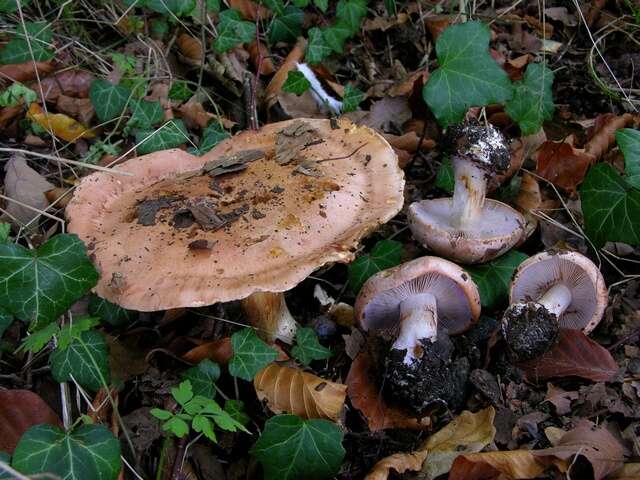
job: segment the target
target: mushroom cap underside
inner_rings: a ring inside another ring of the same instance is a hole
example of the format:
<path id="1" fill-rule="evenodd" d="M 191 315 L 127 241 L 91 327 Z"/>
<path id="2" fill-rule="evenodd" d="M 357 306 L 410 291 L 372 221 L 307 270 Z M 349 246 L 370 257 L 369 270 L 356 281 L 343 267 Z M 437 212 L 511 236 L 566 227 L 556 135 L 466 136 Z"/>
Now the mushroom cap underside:
<path id="1" fill-rule="evenodd" d="M 438 322 L 438 328 L 452 335 L 464 332 L 479 318 L 481 306 L 478 290 L 470 275 L 457 265 L 447 260 L 436 257 L 421 257 L 392 268 L 379 272 L 367 280 L 356 299 L 355 308 L 356 317 L 364 330 L 390 330 L 395 328 L 399 321 L 400 303 L 410 295 L 430 292 L 436 299 Z"/>
<path id="2" fill-rule="evenodd" d="M 328 120 L 305 119 L 306 128 L 314 129 L 315 139 L 302 146 L 291 143 L 297 153 L 289 163 L 283 164 L 275 153 L 276 138 L 288 127 L 291 132 L 301 119 L 267 125 L 259 131 L 245 131 L 223 142 L 202 158 L 177 149 L 154 153 L 130 160 L 117 167 L 134 176 L 119 176 L 101 171 L 83 179 L 67 209 L 70 231 L 83 239 L 101 275 L 96 294 L 124 307 L 144 311 L 204 305 L 244 298 L 257 291 L 279 292 L 291 289 L 316 269 L 327 263 L 350 261 L 361 238 L 394 216 L 402 208 L 404 179 L 393 150 L 383 138 L 372 130 L 343 120 L 333 124 Z M 248 152 L 262 151 L 263 158 L 247 163 L 244 170 L 212 177 L 200 171 L 210 161 Z M 218 223 L 217 228 L 192 218 L 198 212 Z M 141 207 L 147 216 L 142 226 Z"/>
<path id="3" fill-rule="evenodd" d="M 592 261 L 580 253 L 564 251 L 566 252 L 542 252 L 527 259 L 518 268 L 511 283 L 510 292 L 510 303 L 535 302 L 540 298 L 552 287 L 557 284 L 564 284 L 571 292 L 572 300 L 563 314 L 559 316 L 558 321 L 561 328 L 579 329 L 587 334 L 594 329 L 602 317 L 608 301 L 608 294 L 604 279 L 600 271 Z"/>
<path id="4" fill-rule="evenodd" d="M 410 227 L 414 237 L 427 248 L 440 255 L 465 264 L 484 263 L 500 256 L 515 246 L 524 234 L 525 219 L 520 213 L 504 203 L 486 198 L 481 213 L 475 222 L 463 228 L 454 224 L 453 202 L 451 198 L 430 199 L 412 203 L 407 212 Z"/>

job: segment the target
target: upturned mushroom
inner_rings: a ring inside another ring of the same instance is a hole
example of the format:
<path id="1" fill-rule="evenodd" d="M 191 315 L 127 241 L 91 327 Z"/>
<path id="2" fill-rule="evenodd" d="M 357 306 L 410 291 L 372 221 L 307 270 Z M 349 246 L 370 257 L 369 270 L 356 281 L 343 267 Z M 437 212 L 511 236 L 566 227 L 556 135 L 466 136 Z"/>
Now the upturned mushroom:
<path id="1" fill-rule="evenodd" d="M 564 251 L 562 252 L 542 252 L 524 261 L 516 271 L 510 287 L 510 305 L 503 317 L 501 330 L 511 356 L 515 361 L 522 361 L 534 358 L 551 349 L 557 340 L 560 328 L 581 330 L 586 334 L 590 333 L 601 320 L 608 301 L 607 289 L 601 273 L 595 264 L 581 253 Z"/>
<path id="2" fill-rule="evenodd" d="M 476 322 L 480 314 L 480 300 L 477 288 L 470 276 L 461 268 L 450 261 L 436 257 L 422 257 L 379 273 L 369 278 L 361 290 L 355 304 L 356 318 L 363 329 L 394 340 L 385 361 L 386 373 L 383 380 L 384 390 L 388 396 L 414 414 L 420 416 L 436 404 L 444 403 L 453 408 L 463 400 L 465 383 L 468 375 L 469 363 L 464 359 L 452 360 L 453 346 L 448 336 L 463 333 Z"/>
<path id="3" fill-rule="evenodd" d="M 409 225 L 414 236 L 427 248 L 442 256 L 461 263 L 482 263 L 498 257 L 513 247 L 523 237 L 525 221 L 521 214 L 509 206 L 498 201 L 485 198 L 488 181 L 498 173 L 504 171 L 509 165 L 510 154 L 505 138 L 492 125 L 482 126 L 475 123 L 467 123 L 459 127 L 451 127 L 449 137 L 453 148 L 452 159 L 455 175 L 454 197 L 420 201 L 412 203 L 408 210 Z"/>
<path id="4" fill-rule="evenodd" d="M 296 326 L 281 293 L 291 289 L 320 266 L 333 262 L 351 262 L 360 239 L 394 216 L 402 208 L 404 177 L 391 146 L 373 130 L 340 120 L 300 119 L 267 125 L 258 131 L 245 131 L 223 142 L 201 158 L 177 149 L 158 152 L 124 162 L 118 168 L 134 175 L 121 177 L 100 171 L 83 179 L 66 211 L 70 230 L 84 240 L 101 276 L 95 292 L 110 301 L 130 309 L 145 311 L 204 306 L 243 298 L 248 318 L 268 337 L 291 341 Z"/>

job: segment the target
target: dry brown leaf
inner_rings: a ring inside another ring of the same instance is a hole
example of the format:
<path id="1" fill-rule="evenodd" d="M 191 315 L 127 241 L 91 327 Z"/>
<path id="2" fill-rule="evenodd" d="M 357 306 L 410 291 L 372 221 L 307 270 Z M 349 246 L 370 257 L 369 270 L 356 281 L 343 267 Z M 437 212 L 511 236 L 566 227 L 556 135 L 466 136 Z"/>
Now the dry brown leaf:
<path id="1" fill-rule="evenodd" d="M 72 198 L 71 189 L 63 187 L 57 187 L 47 191 L 43 193 L 50 204 L 56 202 L 57 206 L 64 209 Z"/>
<path id="2" fill-rule="evenodd" d="M 455 17 L 448 15 L 429 15 L 425 20 L 425 24 L 430 33 L 433 40 L 435 41 L 442 32 L 447 29 Z"/>
<path id="3" fill-rule="evenodd" d="M 41 397 L 31 391 L 25 390 L 2 390 L 0 393 L 0 451 L 4 451 L 12 454 L 22 434 L 29 428 L 35 425 L 42 424 L 49 424 L 62 427 L 62 423 L 57 415 Z"/>
<path id="4" fill-rule="evenodd" d="M 67 70 L 44 78 L 40 83 L 44 97 L 47 102 L 55 102 L 61 94 L 73 97 L 86 98 L 88 97 L 91 84 L 95 79 L 94 75 L 88 71 L 74 69 L 76 70 Z M 40 89 L 37 84 L 30 87 L 40 95 Z"/>
<path id="5" fill-rule="evenodd" d="M 57 100 L 56 106 L 59 112 L 66 114 L 77 119 L 84 124 L 90 124 L 95 115 L 95 111 L 92 103 L 89 98 L 77 98 L 61 94 Z"/>
<path id="6" fill-rule="evenodd" d="M 259 71 L 259 75 L 270 75 L 274 73 L 276 69 L 271 58 L 267 47 L 261 42 L 256 42 L 255 40 L 246 46 L 254 65 L 255 71 Z"/>
<path id="7" fill-rule="evenodd" d="M 30 119 L 46 130 L 50 131 L 57 137 L 72 143 L 74 143 L 81 138 L 95 138 L 95 133 L 79 122 L 72 118 L 64 114 L 56 114 L 44 112 L 40 106 L 36 103 L 31 103 L 26 116 Z"/>
<path id="8" fill-rule="evenodd" d="M 609 477 L 609 480 L 640 480 L 640 463 L 628 463 L 623 466 L 623 468 Z"/>
<path id="9" fill-rule="evenodd" d="M 282 92 L 281 89 L 288 76 L 288 72 L 296 68 L 296 64 L 302 61 L 304 57 L 307 41 L 302 37 L 300 37 L 278 70 L 275 74 L 266 88 L 265 95 L 266 107 L 269 109 L 278 102 L 278 95 Z"/>
<path id="10" fill-rule="evenodd" d="M 578 464 L 575 460 L 576 456 L 584 457 L 592 466 L 594 480 L 600 480 L 612 473 L 622 468 L 624 451 L 622 446 L 616 438 L 604 427 L 599 428 L 592 422 L 586 419 L 582 419 L 575 428 L 564 435 L 555 447 L 532 452 L 537 457 L 555 457 L 569 464 L 569 475 L 571 479 L 571 470 Z"/>
<path id="11" fill-rule="evenodd" d="M 416 471 L 420 470 L 425 459 L 427 458 L 428 452 L 426 450 L 410 453 L 397 453 L 389 456 L 377 462 L 369 473 L 365 478 L 365 480 L 386 480 L 388 477 L 392 469 L 397 473 L 401 474 L 407 471 Z"/>
<path id="12" fill-rule="evenodd" d="M 148 368 L 147 355 L 152 348 L 141 345 L 140 338 L 132 335 L 124 336 L 119 338 L 106 334 L 105 339 L 109 349 L 109 364 L 111 371 L 111 377 L 115 380 L 120 380 L 123 382 L 137 375 L 144 373 Z"/>
<path id="13" fill-rule="evenodd" d="M 595 132 L 589 141 L 585 145 L 584 151 L 591 156 L 597 161 L 615 143 L 615 134 L 616 130 L 623 128 L 630 124 L 633 120 L 633 116 L 628 113 L 619 116 L 610 113 L 602 115 L 597 118 L 594 126 Z"/>
<path id="14" fill-rule="evenodd" d="M 4 129 L 12 119 L 18 116 L 24 112 L 24 108 L 22 104 L 10 107 L 7 107 L 0 109 L 0 128 Z"/>
<path id="15" fill-rule="evenodd" d="M 594 381 L 611 381 L 616 375 L 618 371 L 618 366 L 608 350 L 592 340 L 579 330 L 561 329 L 558 343 L 549 351 L 535 359 L 517 364 L 523 370 L 530 381 L 536 381 L 554 377 L 576 376 Z"/>
<path id="16" fill-rule="evenodd" d="M 183 355 L 183 359 L 188 362 L 195 364 L 199 363 L 202 359 L 209 359 L 221 365 L 226 365 L 233 355 L 233 351 L 230 337 L 224 337 L 224 338 L 202 344 L 195 347 Z"/>
<path id="17" fill-rule="evenodd" d="M 547 392 L 544 401 L 547 401 L 553 404 L 558 415 L 564 415 L 571 412 L 571 401 L 577 399 L 579 396 L 578 392 L 572 391 L 566 391 L 559 387 L 557 387 L 550 383 L 547 383 Z"/>
<path id="18" fill-rule="evenodd" d="M 0 83 L 15 82 L 26 82 L 35 79 L 38 75 L 42 77 L 50 73 L 53 69 L 52 61 L 35 62 L 35 69 L 34 66 L 34 62 L 30 61 L 17 64 L 4 65 L 0 65 Z"/>
<path id="19" fill-rule="evenodd" d="M 294 414 L 306 419 L 311 418 L 321 418 L 336 421 L 344 406 L 346 395 L 347 386 L 339 383 L 328 381 L 310 373 L 298 369 L 272 363 L 257 374 L 254 380 L 254 385 L 257 395 L 260 400 L 266 399 L 269 407 L 275 414 L 285 412 Z"/>
<path id="20" fill-rule="evenodd" d="M 251 0 L 229 0 L 229 6 L 233 9 L 239 11 L 245 20 L 256 21 L 259 14 L 261 20 L 265 20 L 271 16 L 271 11 L 264 7 Z"/>
<path id="21" fill-rule="evenodd" d="M 370 110 L 362 119 L 356 123 L 363 124 L 380 131 L 398 131 L 406 121 L 412 118 L 412 113 L 407 96 L 397 96 L 393 97 L 387 96 L 373 103 Z"/>
<path id="22" fill-rule="evenodd" d="M 28 165 L 25 158 L 15 154 L 7 163 L 5 167 L 6 174 L 4 180 L 4 194 L 8 197 L 33 208 L 28 208 L 20 205 L 14 202 L 7 202 L 6 210 L 12 220 L 15 219 L 22 225 L 28 224 L 40 214 L 32 209 L 41 210 L 47 208 L 49 204 L 45 196 L 45 192 L 55 187 L 42 176 Z M 37 224 L 31 226 L 35 229 Z"/>
<path id="23" fill-rule="evenodd" d="M 198 39 L 186 33 L 182 33 L 176 38 L 175 42 L 180 52 L 183 56 L 197 64 L 201 64 L 204 58 L 204 53 L 201 41 Z"/>
<path id="24" fill-rule="evenodd" d="M 593 156 L 580 149 L 573 147 L 571 137 L 562 142 L 545 141 L 536 153 L 537 163 L 537 174 L 544 178 L 555 185 L 564 189 L 571 193 L 575 193 L 577 187 L 583 180 L 588 168 L 595 160 Z"/>
<path id="25" fill-rule="evenodd" d="M 420 141 L 422 139 L 414 132 L 409 132 L 400 136 L 391 134 L 383 134 L 384 137 L 391 146 L 398 149 L 404 150 L 410 153 L 414 153 L 420 149 L 424 151 L 433 149 L 436 144 L 434 140 L 425 138 Z"/>
<path id="26" fill-rule="evenodd" d="M 512 479 L 533 479 L 540 476 L 546 468 L 543 462 L 536 458 L 530 450 L 517 450 L 513 451 L 497 451 L 467 454 L 457 457 L 453 463 L 448 480 L 470 480 L 474 479 L 490 480 L 499 478 L 503 475 Z"/>
<path id="27" fill-rule="evenodd" d="M 369 430 L 374 431 L 392 428 L 405 428 L 417 430 L 427 430 L 431 424 L 430 417 L 424 417 L 420 419 L 412 417 L 399 409 L 388 406 L 374 382 L 370 377 L 370 359 L 367 353 L 363 352 L 353 361 L 346 380 L 349 397 L 353 406 L 362 412 L 368 422 Z"/>
<path id="28" fill-rule="evenodd" d="M 363 24 L 362 28 L 366 31 L 374 31 L 378 30 L 385 31 L 393 27 L 398 25 L 402 25 L 409 20 L 409 16 L 405 13 L 399 13 L 398 15 L 389 17 L 377 16 L 373 18 L 367 18 Z"/>

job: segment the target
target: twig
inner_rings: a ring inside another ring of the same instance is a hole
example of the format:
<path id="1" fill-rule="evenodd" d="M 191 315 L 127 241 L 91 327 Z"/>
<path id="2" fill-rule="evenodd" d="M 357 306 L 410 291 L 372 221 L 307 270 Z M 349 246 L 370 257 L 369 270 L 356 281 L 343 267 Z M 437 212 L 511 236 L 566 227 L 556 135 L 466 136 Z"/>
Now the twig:
<path id="1" fill-rule="evenodd" d="M 97 165 L 94 165 L 83 162 L 73 160 L 54 156 L 37 152 L 34 152 L 22 149 L 8 148 L 0 148 L 0 152 L 11 153 L 20 153 L 25 155 L 29 155 L 66 164 L 73 165 L 104 172 L 126 176 L 133 176 L 132 173 L 112 168 L 108 168 Z"/>
<path id="2" fill-rule="evenodd" d="M 325 159 L 316 160 L 316 163 L 320 163 L 328 161 L 340 160 L 348 158 L 352 156 L 368 144 L 368 142 L 364 143 L 359 146 L 351 153 L 350 154 L 338 157 L 324 158 Z"/>
<path id="3" fill-rule="evenodd" d="M 182 461 L 184 457 L 188 437 L 186 436 L 179 439 L 178 448 L 173 464 L 171 478 L 173 480 L 179 480 L 183 465 Z"/>
<path id="4" fill-rule="evenodd" d="M 253 75 L 250 71 L 245 71 L 243 80 L 244 88 L 245 110 L 246 112 L 248 125 L 251 130 L 258 130 L 257 109 L 256 104 L 255 91 L 253 79 Z"/>

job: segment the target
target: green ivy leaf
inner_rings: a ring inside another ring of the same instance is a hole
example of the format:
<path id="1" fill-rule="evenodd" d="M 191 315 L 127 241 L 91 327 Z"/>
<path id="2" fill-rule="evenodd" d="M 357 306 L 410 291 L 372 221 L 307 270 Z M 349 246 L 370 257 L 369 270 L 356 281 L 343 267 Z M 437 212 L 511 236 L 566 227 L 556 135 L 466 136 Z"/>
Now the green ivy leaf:
<path id="1" fill-rule="evenodd" d="M 266 480 L 296 480 L 302 478 L 309 480 L 321 480 L 333 477 L 338 471 L 346 452 L 342 446 L 343 434 L 339 426 L 329 421 L 317 419 L 304 420 L 294 415 L 278 415 L 267 420 L 262 435 L 249 452 L 263 465 Z"/>
<path id="2" fill-rule="evenodd" d="M 551 120 L 554 108 L 552 89 L 554 74 L 544 63 L 533 63 L 528 65 L 522 80 L 515 83 L 512 97 L 505 106 L 505 110 L 510 117 L 517 122 L 523 135 L 531 135 L 537 132 L 542 126 L 544 120 Z"/>
<path id="3" fill-rule="evenodd" d="M 483 106 L 493 103 L 503 103 L 512 97 L 512 86 L 507 73 L 498 66 L 489 53 L 488 47 L 490 38 L 490 32 L 488 26 L 476 21 L 470 21 L 465 23 L 449 26 L 436 40 L 436 51 L 440 67 L 433 72 L 423 90 L 423 97 L 441 125 L 446 126 L 460 122 L 469 108 L 473 106 Z"/>
<path id="4" fill-rule="evenodd" d="M 135 137 L 137 145 L 137 150 L 140 155 L 148 154 L 153 152 L 177 147 L 189 141 L 188 133 L 182 119 L 172 119 L 157 129 L 153 130 L 142 130 L 136 133 Z"/>
<path id="5" fill-rule="evenodd" d="M 320 360 L 329 358 L 332 354 L 331 350 L 321 345 L 316 334 L 312 328 L 298 328 L 296 334 L 296 346 L 293 347 L 291 352 L 293 356 L 305 366 L 310 364 L 314 360 Z"/>
<path id="6" fill-rule="evenodd" d="M 355 111 L 364 98 L 364 93 L 358 89 L 349 85 L 345 85 L 344 95 L 342 101 L 343 102 L 342 107 L 343 112 L 348 112 Z"/>
<path id="7" fill-rule="evenodd" d="M 450 158 L 446 158 L 441 164 L 438 169 L 435 181 L 435 185 L 439 188 L 448 192 L 451 193 L 454 191 L 455 185 L 455 173 L 453 168 L 453 164 Z"/>
<path id="8" fill-rule="evenodd" d="M 220 0 L 206 0 L 206 5 L 207 11 L 216 13 L 220 11 L 221 6 L 220 4 Z"/>
<path id="9" fill-rule="evenodd" d="M 128 88 L 120 85 L 115 85 L 104 79 L 97 79 L 92 82 L 89 92 L 89 97 L 98 117 L 101 122 L 106 122 L 115 118 L 119 117 L 124 113 L 132 93 Z"/>
<path id="10" fill-rule="evenodd" d="M 58 344 L 57 348 L 63 350 L 69 347 L 74 339 L 80 338 L 82 333 L 90 330 L 99 323 L 99 319 L 94 317 L 86 316 L 73 317 L 73 323 L 68 323 L 61 328 L 58 335 Z"/>
<path id="11" fill-rule="evenodd" d="M 512 250 L 501 257 L 491 262 L 480 265 L 467 266 L 466 269 L 471 275 L 478 288 L 480 294 L 481 304 L 483 308 L 493 308 L 498 306 L 507 298 L 509 287 L 513 274 L 518 267 L 528 256 L 518 251 Z"/>
<path id="12" fill-rule="evenodd" d="M 13 315 L 25 322 L 33 322 L 37 325 L 43 325 L 53 321 L 67 310 L 91 288 L 97 284 L 98 273 L 87 257 L 85 245 L 76 235 L 61 234 L 53 237 L 35 250 L 29 250 L 19 245 L 11 243 L 0 244 L 0 304 Z"/>
<path id="13" fill-rule="evenodd" d="M 301 35 L 302 31 L 302 26 L 304 18 L 304 12 L 297 7 L 289 5 L 279 14 L 275 16 L 269 29 L 269 39 L 271 43 L 282 42 L 291 42 L 295 41 L 297 37 Z"/>
<path id="14" fill-rule="evenodd" d="M 115 327 L 122 326 L 130 322 L 135 317 L 136 313 L 133 311 L 125 309 L 116 304 L 114 304 L 96 295 L 91 295 L 88 307 L 89 312 L 92 316 L 99 317 L 103 322 Z"/>
<path id="15" fill-rule="evenodd" d="M 362 255 L 348 266 L 349 276 L 349 284 L 352 290 L 356 293 L 360 290 L 368 278 L 378 272 L 397 265 L 401 263 L 403 252 L 403 247 L 401 242 L 386 239 L 377 242 L 369 254 Z"/>
<path id="16" fill-rule="evenodd" d="M 265 367 L 277 358 L 277 353 L 263 341 L 261 340 L 252 328 L 245 328 L 232 335 L 231 339 L 233 352 L 233 356 L 229 363 L 229 373 L 233 376 L 241 378 L 248 381 L 252 381 L 258 371 Z"/>
<path id="17" fill-rule="evenodd" d="M 326 45 L 334 52 L 343 54 L 345 42 L 352 34 L 348 24 L 345 21 L 339 20 L 331 26 L 322 29 L 323 38 Z"/>
<path id="18" fill-rule="evenodd" d="M 66 349 L 57 348 L 50 356 L 51 371 L 54 379 L 58 382 L 64 382 L 72 380 L 72 376 L 81 386 L 94 392 L 99 390 L 105 382 L 108 386 L 110 379 L 110 372 L 108 358 L 108 347 L 102 334 L 97 331 L 84 331 L 78 337 L 74 338 Z"/>
<path id="19" fill-rule="evenodd" d="M 231 136 L 218 122 L 214 121 L 207 126 L 203 131 L 199 148 L 191 150 L 193 154 L 200 156 L 208 152 L 222 141 Z"/>
<path id="20" fill-rule="evenodd" d="M 615 135 L 617 143 L 624 156 L 625 162 L 626 181 L 635 188 L 640 189 L 640 131 L 633 129 L 626 128 L 624 129 L 617 130 Z"/>
<path id="21" fill-rule="evenodd" d="M 579 190 L 586 233 L 596 246 L 600 247 L 607 241 L 618 241 L 633 245 L 640 245 L 640 190 L 632 187 L 609 163 L 599 163 L 590 168 Z"/>
<path id="22" fill-rule="evenodd" d="M 8 242 L 11 229 L 11 225 L 9 223 L 1 222 L 0 223 L 0 243 L 4 243 Z"/>
<path id="23" fill-rule="evenodd" d="M 215 50 L 221 54 L 231 49 L 240 44 L 250 42 L 255 39 L 256 32 L 255 25 L 251 22 L 242 20 L 241 14 L 237 11 L 232 9 L 228 9 L 220 13 L 219 17 L 220 19 L 218 26 L 218 36 L 213 45 Z"/>
<path id="24" fill-rule="evenodd" d="M 164 120 L 164 112 L 161 103 L 158 101 L 150 101 L 141 99 L 132 104 L 132 115 L 127 124 L 128 128 L 150 129 Z"/>
<path id="25" fill-rule="evenodd" d="M 231 418 L 241 425 L 245 426 L 250 422 L 250 418 L 244 411 L 244 403 L 239 400 L 230 399 L 226 401 L 224 407 L 224 411 L 228 413 Z"/>
<path id="26" fill-rule="evenodd" d="M 12 13 L 18 10 L 18 0 L 0 0 L 0 13 Z M 31 0 L 20 0 L 20 4 L 23 8 L 29 4 Z"/>
<path id="27" fill-rule="evenodd" d="M 24 25 L 20 24 L 16 27 L 16 33 L 0 51 L 0 64 L 12 64 L 21 63 L 29 61 L 44 61 L 53 58 L 53 53 L 48 49 L 53 36 L 51 25 L 47 22 L 42 21 L 40 22 L 25 22 Z"/>
<path id="28" fill-rule="evenodd" d="M 55 335 L 59 333 L 59 327 L 57 323 L 53 322 L 40 329 L 35 331 L 29 335 L 26 338 L 17 350 L 18 352 L 23 351 L 29 351 L 33 353 L 37 353 L 49 343 Z"/>
<path id="29" fill-rule="evenodd" d="M 353 35 L 357 33 L 360 28 L 363 19 L 367 14 L 367 0 L 339 0 L 336 10 L 336 17 L 338 21 L 343 21 Z"/>
<path id="30" fill-rule="evenodd" d="M 194 92 L 189 86 L 187 82 L 183 81 L 174 81 L 171 86 L 169 92 L 169 99 L 180 102 L 184 102 L 191 98 Z"/>
<path id="31" fill-rule="evenodd" d="M 319 28 L 315 27 L 308 30 L 308 42 L 305 55 L 305 60 L 311 64 L 317 64 L 319 63 L 330 55 L 332 50 L 326 42 L 322 31 Z"/>
<path id="32" fill-rule="evenodd" d="M 190 380 L 184 380 L 176 387 L 172 387 L 171 391 L 174 398 L 180 405 L 184 406 L 188 402 L 194 397 L 193 389 Z"/>
<path id="33" fill-rule="evenodd" d="M 13 320 L 13 316 L 0 307 L 0 337 L 1 339 L 6 329 L 12 324 Z"/>
<path id="34" fill-rule="evenodd" d="M 24 433 L 15 449 L 12 462 L 12 466 L 17 470 L 27 475 L 48 473 L 66 480 L 86 480 L 90 479 L 111 480 L 117 479 L 121 469 L 120 446 L 119 442 L 107 428 L 101 425 L 82 425 L 70 432 L 66 433 L 57 426 L 43 424 L 31 427 Z"/>
<path id="35" fill-rule="evenodd" d="M 328 0 L 314 0 L 313 2 L 322 12 L 326 12 L 328 8 Z"/>
<path id="36" fill-rule="evenodd" d="M 15 477 L 10 473 L 6 471 L 0 467 L 0 480 L 13 480 Z M 0 452 L 0 461 L 8 465 L 11 465 L 11 457 L 8 453 L 4 452 Z M 2 4 L 2 0 L 0 0 L 0 8 Z"/>
<path id="37" fill-rule="evenodd" d="M 187 370 L 182 375 L 182 379 L 189 380 L 193 388 L 193 393 L 207 398 L 214 398 L 216 392 L 215 383 L 219 378 L 221 373 L 220 368 L 217 364 L 208 359 L 204 359 L 195 366 Z"/>
<path id="38" fill-rule="evenodd" d="M 287 78 L 285 82 L 282 87 L 283 92 L 293 93 L 297 95 L 301 95 L 309 89 L 311 85 L 303 73 L 297 70 L 290 70 L 287 75 Z"/>
<path id="39" fill-rule="evenodd" d="M 26 106 L 37 100 L 37 96 L 36 92 L 19 82 L 15 82 L 6 89 L 0 96 L 0 106 L 6 107 L 9 106 L 15 106 L 23 102 Z"/>
<path id="40" fill-rule="evenodd" d="M 153 11 L 163 15 L 169 15 L 173 14 L 179 17 L 190 15 L 194 10 L 196 6 L 196 0 L 124 0 L 125 6 L 130 6 L 135 4 L 136 7 L 144 8 L 145 7 Z"/>

